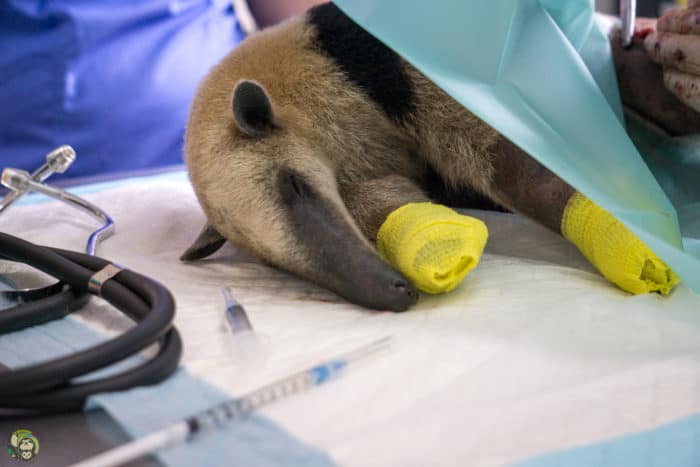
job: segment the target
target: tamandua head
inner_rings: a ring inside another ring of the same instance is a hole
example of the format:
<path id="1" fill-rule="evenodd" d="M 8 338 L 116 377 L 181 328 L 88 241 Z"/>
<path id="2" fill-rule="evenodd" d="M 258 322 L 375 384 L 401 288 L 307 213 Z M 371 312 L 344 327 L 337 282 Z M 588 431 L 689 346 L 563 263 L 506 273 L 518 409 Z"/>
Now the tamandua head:
<path id="1" fill-rule="evenodd" d="M 209 222 L 199 239 L 182 257 L 188 261 L 212 254 L 227 239 L 270 263 L 333 291 L 352 302 L 369 308 L 402 311 L 416 302 L 418 294 L 408 281 L 381 259 L 348 210 L 344 197 L 355 185 L 371 177 L 400 173 L 409 175 L 418 170 L 408 155 L 408 143 L 392 123 L 361 91 L 349 85 L 337 67 L 314 47 L 315 31 L 302 17 L 250 37 L 212 70 L 200 86 L 191 111 L 186 134 L 185 157 L 192 183 Z"/>

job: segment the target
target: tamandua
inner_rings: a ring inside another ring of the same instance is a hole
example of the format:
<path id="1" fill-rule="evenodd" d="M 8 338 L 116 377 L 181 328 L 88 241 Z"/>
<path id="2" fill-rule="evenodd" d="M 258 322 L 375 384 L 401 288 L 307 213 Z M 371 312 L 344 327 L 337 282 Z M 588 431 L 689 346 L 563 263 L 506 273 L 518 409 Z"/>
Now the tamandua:
<path id="1" fill-rule="evenodd" d="M 391 215 L 406 205 L 430 211 L 430 202 L 469 207 L 494 207 L 519 213 L 571 239 L 605 276 L 627 291 L 669 291 L 679 279 L 627 229 L 462 106 L 387 47 L 355 23 L 333 4 L 323 4 L 282 24 L 250 36 L 218 64 L 201 83 L 192 106 L 185 136 L 185 158 L 193 187 L 209 222 L 182 260 L 193 260 L 212 254 L 227 240 L 268 262 L 333 291 L 352 302 L 370 308 L 403 311 L 416 302 L 418 294 L 412 280 L 391 261 L 383 260 L 375 245 Z M 632 268 L 619 280 L 619 264 L 610 265 L 607 256 L 622 256 L 630 248 Z M 611 228 L 619 238 L 606 241 Z M 601 224 L 601 229 L 587 229 L 590 223 Z M 588 251 L 592 241 L 598 250 Z"/>

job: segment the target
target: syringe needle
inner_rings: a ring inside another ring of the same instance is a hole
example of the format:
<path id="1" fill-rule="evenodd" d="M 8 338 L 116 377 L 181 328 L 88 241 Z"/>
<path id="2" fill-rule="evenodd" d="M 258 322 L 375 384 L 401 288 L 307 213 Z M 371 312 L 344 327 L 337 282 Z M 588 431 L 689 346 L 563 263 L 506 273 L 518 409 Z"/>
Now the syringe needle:
<path id="1" fill-rule="evenodd" d="M 330 360 L 257 389 L 239 398 L 235 398 L 210 408 L 186 419 L 172 424 L 160 430 L 93 457 L 72 465 L 71 467 L 109 467 L 121 465 L 154 451 L 189 439 L 213 426 L 220 426 L 226 422 L 246 417 L 259 408 L 289 396 L 322 384 L 337 377 L 351 364 L 389 348 L 391 344 L 391 337 L 385 337 Z"/>

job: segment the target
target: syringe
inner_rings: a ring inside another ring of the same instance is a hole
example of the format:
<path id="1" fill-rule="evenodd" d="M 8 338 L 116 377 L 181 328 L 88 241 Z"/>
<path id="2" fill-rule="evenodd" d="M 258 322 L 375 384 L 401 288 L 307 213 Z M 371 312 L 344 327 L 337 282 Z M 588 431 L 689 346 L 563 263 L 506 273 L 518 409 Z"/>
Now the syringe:
<path id="1" fill-rule="evenodd" d="M 211 428 L 223 426 L 227 422 L 244 418 L 263 406 L 320 385 L 338 376 L 353 363 L 389 348 L 392 339 L 388 336 L 328 361 L 264 386 L 241 397 L 232 399 L 180 421 L 172 424 L 160 430 L 93 457 L 72 465 L 71 467 L 109 467 L 121 465 L 164 447 L 191 440 L 197 435 Z"/>

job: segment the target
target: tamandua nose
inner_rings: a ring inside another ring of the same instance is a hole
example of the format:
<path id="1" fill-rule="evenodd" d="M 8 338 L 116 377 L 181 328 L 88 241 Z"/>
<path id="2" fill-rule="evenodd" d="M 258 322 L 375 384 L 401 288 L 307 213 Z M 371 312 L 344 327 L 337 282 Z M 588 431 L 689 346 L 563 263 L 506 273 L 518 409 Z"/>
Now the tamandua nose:
<path id="1" fill-rule="evenodd" d="M 413 287 L 405 280 L 398 280 L 394 282 L 394 287 L 400 294 L 404 294 L 409 297 L 413 297 L 417 298 L 417 293 Z"/>
<path id="2" fill-rule="evenodd" d="M 391 290 L 383 300 L 387 306 L 389 310 L 397 312 L 405 311 L 417 302 L 419 294 L 415 288 L 405 279 L 395 279 L 393 283 Z"/>

